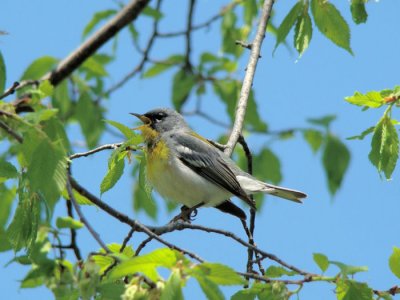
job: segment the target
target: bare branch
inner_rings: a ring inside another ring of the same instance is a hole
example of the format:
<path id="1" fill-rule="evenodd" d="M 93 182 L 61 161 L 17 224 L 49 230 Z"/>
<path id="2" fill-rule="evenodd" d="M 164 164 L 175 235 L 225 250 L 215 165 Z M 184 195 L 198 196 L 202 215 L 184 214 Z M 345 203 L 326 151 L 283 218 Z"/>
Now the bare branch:
<path id="1" fill-rule="evenodd" d="M 196 0 L 189 0 L 190 2 L 189 7 L 189 11 L 187 19 L 187 27 L 185 35 L 186 37 L 186 43 L 185 62 L 185 68 L 190 71 L 191 71 L 192 67 L 191 60 L 190 62 L 191 46 L 191 39 L 192 25 L 194 8 Z"/>
<path id="2" fill-rule="evenodd" d="M 20 83 L 16 81 L 17 82 L 14 82 L 12 86 L 5 91 L 0 97 L 0 100 L 8 96 L 9 95 L 13 94 L 18 86 L 20 85 Z"/>
<path id="3" fill-rule="evenodd" d="M 253 81 L 262 43 L 265 36 L 266 29 L 271 12 L 274 0 L 265 0 L 262 8 L 262 12 L 257 31 L 254 40 L 251 44 L 251 52 L 244 79 L 240 94 L 240 96 L 236 110 L 235 122 L 234 123 L 231 134 L 227 143 L 227 149 L 225 149 L 225 153 L 230 156 L 231 155 L 240 135 L 242 130 L 249 96 L 253 82 Z"/>
<path id="4" fill-rule="evenodd" d="M 79 247 L 78 246 L 76 238 L 77 234 L 76 229 L 72 228 L 70 228 L 70 233 L 71 237 L 70 240 L 70 244 L 69 246 L 72 250 L 73 249 L 75 256 L 79 261 L 82 260 L 82 256 L 81 256 Z M 66 199 L 67 212 L 69 217 L 73 218 L 72 201 L 70 201 Z"/>
<path id="5" fill-rule="evenodd" d="M 82 157 L 86 157 L 98 152 L 105 150 L 113 150 L 119 148 L 123 143 L 124 142 L 119 142 L 121 143 L 107 144 L 103 145 L 89 151 L 80 153 L 76 153 L 69 156 L 69 159 L 73 160 L 74 159 Z M 135 149 L 131 149 L 129 150 L 133 150 Z"/>

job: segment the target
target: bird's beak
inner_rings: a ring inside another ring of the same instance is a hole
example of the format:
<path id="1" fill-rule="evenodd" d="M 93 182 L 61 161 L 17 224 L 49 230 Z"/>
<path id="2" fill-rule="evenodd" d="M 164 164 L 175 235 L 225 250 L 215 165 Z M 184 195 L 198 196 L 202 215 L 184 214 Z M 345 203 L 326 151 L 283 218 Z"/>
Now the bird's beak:
<path id="1" fill-rule="evenodd" d="M 134 130 L 141 130 L 147 125 L 151 123 L 151 122 L 150 118 L 149 118 L 144 115 L 139 114 L 135 113 L 129 113 L 132 115 L 136 117 L 141 120 L 144 124 L 140 126 L 133 128 L 131 129 Z"/>

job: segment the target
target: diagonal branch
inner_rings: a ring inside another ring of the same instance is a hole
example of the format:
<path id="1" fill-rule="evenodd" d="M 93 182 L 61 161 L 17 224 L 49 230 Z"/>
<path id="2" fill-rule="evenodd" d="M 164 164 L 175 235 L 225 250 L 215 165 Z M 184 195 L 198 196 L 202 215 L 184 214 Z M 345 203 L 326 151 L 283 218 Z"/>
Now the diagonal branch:
<path id="1" fill-rule="evenodd" d="M 245 115 L 247 107 L 248 100 L 253 82 L 254 77 L 257 64 L 260 54 L 261 47 L 265 34 L 267 26 L 271 13 L 272 7 L 274 3 L 274 0 L 265 0 L 262 8 L 262 12 L 261 16 L 254 41 L 251 45 L 251 52 L 249 60 L 245 74 L 236 111 L 235 121 L 229 139 L 227 143 L 227 148 L 225 149 L 225 153 L 230 156 L 232 153 L 241 133 L 243 127 Z"/>

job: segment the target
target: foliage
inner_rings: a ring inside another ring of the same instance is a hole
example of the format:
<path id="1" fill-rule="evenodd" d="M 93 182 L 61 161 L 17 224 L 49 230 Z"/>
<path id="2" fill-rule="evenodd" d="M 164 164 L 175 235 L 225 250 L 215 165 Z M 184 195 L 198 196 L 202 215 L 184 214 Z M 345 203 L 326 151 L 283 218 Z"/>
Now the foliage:
<path id="1" fill-rule="evenodd" d="M 78 123 L 88 149 L 96 148 L 106 129 L 118 131 L 125 141 L 115 146 L 108 160 L 107 170 L 98 190 L 101 195 L 115 188 L 129 166 L 135 179 L 133 189 L 133 207 L 136 212 L 143 211 L 153 219 L 157 219 L 158 209 L 147 182 L 145 154 L 140 152 L 142 139 L 126 126 L 115 121 L 105 119 L 107 106 L 104 101 L 114 90 L 105 88 L 109 78 L 108 65 L 116 59 L 114 50 L 118 46 L 116 35 L 111 52 L 98 52 L 86 60 L 66 79 L 55 85 L 43 77 L 54 69 L 61 60 L 46 54 L 32 62 L 26 69 L 19 80 L 28 84 L 17 90 L 18 101 L 0 100 L 0 140 L 5 141 L 0 158 L 0 251 L 14 251 L 14 256 L 10 263 L 31 266 L 21 283 L 21 289 L 45 286 L 52 291 L 56 299 L 183 299 L 183 290 L 188 280 L 196 280 L 207 299 L 225 299 L 221 286 L 234 286 L 238 289 L 231 299 L 286 299 L 300 293 L 302 285 L 310 281 L 323 281 L 333 284 L 338 299 L 372 299 L 374 295 L 390 300 L 389 292 L 376 292 L 366 283 L 357 281 L 354 277 L 357 273 L 368 271 L 366 267 L 353 266 L 330 260 L 324 254 L 314 253 L 313 258 L 321 273 L 304 275 L 296 269 L 281 265 L 271 265 L 258 280 L 251 279 L 220 263 L 196 262 L 177 250 L 162 247 L 144 255 L 125 243 L 107 245 L 108 251 L 101 249 L 81 260 L 72 237 L 77 230 L 86 226 L 84 219 L 76 220 L 71 213 L 72 202 L 76 201 L 78 205 L 93 204 L 88 195 L 77 189 L 69 192 L 73 148 L 70 130 L 74 123 Z M 146 81 L 171 71 L 171 103 L 179 112 L 196 99 L 200 103 L 206 91 L 211 92 L 224 108 L 229 119 L 233 123 L 242 84 L 235 75 L 240 60 L 247 52 L 233 41 L 248 41 L 260 11 L 261 1 L 232 1 L 209 25 L 218 20 L 221 37 L 221 52 L 219 56 L 206 50 L 191 60 L 189 49 L 184 53 L 175 53 L 159 60 L 152 60 L 148 57 L 152 41 L 144 52 L 144 58 L 135 74 L 141 72 L 141 79 Z M 331 115 L 309 119 L 307 127 L 272 132 L 258 109 L 255 92 L 250 90 L 244 133 L 271 137 L 271 143 L 301 136 L 316 155 L 320 155 L 330 193 L 333 197 L 341 186 L 350 162 L 350 153 L 346 145 L 334 132 L 332 124 L 336 117 Z M 323 0 L 300 0 L 292 7 L 278 27 L 270 23 L 267 30 L 276 34 L 275 52 L 280 44 L 286 44 L 290 32 L 294 28 L 293 45 L 301 58 L 310 45 L 315 27 L 328 39 L 351 54 L 349 25 L 332 2 Z M 398 123 L 392 116 L 392 110 L 399 105 L 400 86 L 389 90 L 356 93 L 345 100 L 351 104 L 363 107 L 363 111 L 385 107 L 382 118 L 374 125 L 357 136 L 349 138 L 362 140 L 372 133 L 369 160 L 386 179 L 390 179 L 397 163 L 399 150 Z M 253 154 L 254 175 L 261 180 L 279 184 L 283 177 L 280 160 L 269 143 Z M 95 13 L 82 32 L 83 40 L 104 22 L 118 14 L 118 7 Z M 364 0 L 351 0 L 350 8 L 353 21 L 357 24 L 367 22 L 367 14 Z M 400 278 L 400 250 L 395 246 L 388 265 L 394 275 Z M 156 24 L 166 16 L 158 8 L 147 6 L 141 13 Z M 76 261 L 66 259 L 63 251 L 64 235 L 68 232 L 71 236 L 69 249 L 75 250 Z M 6 90 L 6 63 L 0 51 L 0 95 Z M 55 205 L 62 201 L 69 207 L 68 216 L 54 215 Z M 246 170 L 247 158 L 242 150 L 236 150 L 235 157 L 239 165 Z M 138 46 L 140 33 L 131 23 L 128 27 L 134 45 Z M 289 290 L 288 277 L 299 281 L 297 290 Z M 325 274 L 335 267 L 340 270 L 329 276 Z M 260 196 L 257 200 L 259 209 L 264 201 Z M 196 113 L 204 116 L 199 104 Z M 176 206 L 168 206 L 170 212 Z"/>

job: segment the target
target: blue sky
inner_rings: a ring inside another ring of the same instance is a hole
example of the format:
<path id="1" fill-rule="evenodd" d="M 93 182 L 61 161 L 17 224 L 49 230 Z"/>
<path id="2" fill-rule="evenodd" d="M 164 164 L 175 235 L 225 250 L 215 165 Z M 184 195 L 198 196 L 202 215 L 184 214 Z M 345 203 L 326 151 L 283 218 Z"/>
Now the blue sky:
<path id="1" fill-rule="evenodd" d="M 351 161 L 342 186 L 334 198 L 329 195 L 320 156 L 313 154 L 301 136 L 282 142 L 273 142 L 267 135 L 249 137 L 249 145 L 254 152 L 267 144 L 281 159 L 283 178 L 282 185 L 302 190 L 310 195 L 302 206 L 269 197 L 258 215 L 255 236 L 258 247 L 275 254 L 287 262 L 312 272 L 319 272 L 312 260 L 312 252 L 325 253 L 330 259 L 354 265 L 367 265 L 370 271 L 355 276 L 357 280 L 368 282 L 374 289 L 386 289 L 398 283 L 398 279 L 389 271 L 388 260 L 394 246 L 400 246 L 398 214 L 399 208 L 399 169 L 395 170 L 392 181 L 383 180 L 369 162 L 370 137 L 363 141 L 345 141 L 351 152 Z M 400 44 L 398 37 L 400 3 L 396 0 L 387 0 L 379 2 L 371 1 L 367 6 L 369 17 L 366 24 L 355 26 L 351 19 L 348 1 L 334 1 L 351 27 L 351 44 L 354 56 L 335 46 L 315 29 L 310 47 L 301 59 L 281 46 L 272 58 L 275 39 L 268 34 L 265 40 L 254 83 L 256 97 L 260 112 L 271 130 L 308 126 L 306 119 L 331 114 L 339 116 L 330 129 L 342 139 L 359 133 L 377 122 L 384 111 L 369 110 L 364 112 L 342 100 L 357 90 L 362 92 L 391 88 L 399 84 L 398 75 Z M 94 12 L 115 6 L 112 1 L 87 2 L 62 0 L 56 1 L 2 0 L 0 14 L 0 30 L 8 31 L 9 35 L 0 37 L 0 48 L 6 61 L 8 85 L 19 78 L 29 63 L 40 56 L 47 55 L 63 58 L 80 44 L 82 30 Z M 146 81 L 135 78 L 105 102 L 108 109 L 106 117 L 131 126 L 134 122 L 127 112 L 144 112 L 154 107 L 170 106 L 172 72 L 167 72 L 159 78 Z M 244 249 L 224 238 L 200 232 L 185 231 L 167 235 L 168 240 L 193 251 L 209 261 L 226 263 L 238 270 L 244 270 L 247 253 Z M 146 224 L 163 224 L 172 217 L 166 213 L 162 200 L 156 200 L 162 210 L 158 220 L 154 222 L 142 214 L 135 215 L 132 208 L 132 179 L 127 170 L 120 182 L 101 198 L 109 204 Z M 74 161 L 73 172 L 83 185 L 93 192 L 99 195 L 99 185 L 106 171 L 109 153 L 104 152 L 91 157 Z M 0 272 L 0 286 L 6 299 L 37 299 L 50 298 L 50 292 L 45 289 L 18 290 L 19 281 L 28 270 L 13 264 Z M 83 210 L 106 243 L 121 242 L 129 230 L 97 209 L 90 207 Z M 139 57 L 134 52 L 127 32 L 119 36 L 118 59 L 109 69 L 111 83 L 116 81 L 135 66 Z M 239 221 L 213 209 L 201 209 L 195 223 L 225 229 L 244 237 Z M 195 62 L 205 49 L 218 55 L 220 46 L 218 25 L 208 31 L 195 32 L 192 57 Z M 162 24 L 163 32 L 184 27 L 187 0 L 165 1 L 166 20 Z M 321 283 L 311 283 L 305 285 L 300 295 L 305 299 L 336 299 L 331 285 Z M 188 121 L 196 131 L 209 138 L 215 138 L 225 131 L 200 118 L 190 117 Z M 198 0 L 199 12 L 195 17 L 195 24 L 216 13 L 225 1 Z M 163 40 L 152 54 L 154 58 L 164 58 L 173 53 L 184 51 L 183 40 L 172 43 Z M 223 120 L 228 120 L 223 107 L 214 94 L 208 93 L 203 105 L 209 113 Z M 83 229 L 78 233 L 84 255 L 98 247 L 92 237 Z M 275 8 L 275 24 L 280 23 L 295 1 L 277 1 Z M 205 298 L 194 281 L 190 281 L 186 292 L 193 299 Z M 68 132 L 76 143 L 83 140 L 77 124 L 72 124 Z M 149 20 L 141 19 L 137 26 L 138 31 L 149 32 Z M 12 253 L 1 253 L 0 265 L 4 266 L 12 257 Z M 235 76 L 240 80 L 244 74 L 246 56 Z M 105 135 L 100 143 L 119 142 L 116 137 Z M 134 247 L 141 241 L 138 234 L 132 241 Z M 64 205 L 60 204 L 57 211 L 65 215 Z M 224 289 L 227 296 L 232 294 L 232 289 Z M 337 274 L 332 266 L 327 274 Z M 160 246 L 154 242 L 147 250 Z M 182 6 L 173 5 L 180 1 Z M 185 109 L 192 109 L 191 103 Z"/>

